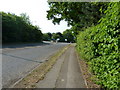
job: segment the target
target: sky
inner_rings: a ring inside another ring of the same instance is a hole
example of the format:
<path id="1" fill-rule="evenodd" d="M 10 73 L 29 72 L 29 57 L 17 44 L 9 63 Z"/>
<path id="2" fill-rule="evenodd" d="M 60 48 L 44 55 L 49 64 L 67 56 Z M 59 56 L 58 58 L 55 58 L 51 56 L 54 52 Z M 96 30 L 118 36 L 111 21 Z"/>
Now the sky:
<path id="1" fill-rule="evenodd" d="M 40 30 L 44 33 L 51 32 L 51 33 L 56 32 L 63 32 L 65 30 L 71 28 L 69 27 L 68 27 L 66 22 L 65 21 L 61 21 L 60 25 L 56 25 L 58 24 L 54 25 L 52 22 L 52 20 L 47 20 L 46 16 L 47 14 L 47 12 L 45 11 L 49 10 L 49 6 L 47 2 L 47 0 L 2 0 L 1 3 L 0 7 L 0 11 L 8 12 L 13 13 L 19 16 L 22 13 L 27 13 L 25 14 L 29 15 L 31 21 L 33 25 L 37 25 L 42 29 Z"/>

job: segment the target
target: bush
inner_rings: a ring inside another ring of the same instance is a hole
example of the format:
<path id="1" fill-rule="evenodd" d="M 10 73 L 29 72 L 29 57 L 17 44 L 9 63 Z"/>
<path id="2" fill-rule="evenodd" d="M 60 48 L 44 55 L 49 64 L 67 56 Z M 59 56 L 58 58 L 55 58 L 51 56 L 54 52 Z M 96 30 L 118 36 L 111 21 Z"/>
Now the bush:
<path id="1" fill-rule="evenodd" d="M 32 25 L 29 20 L 24 21 L 26 20 L 24 19 L 28 17 L 26 17 L 18 16 L 14 14 L 1 12 L 0 13 L 2 16 L 2 42 L 5 43 L 20 42 L 41 42 L 42 40 L 42 33 L 39 29 L 39 27 L 35 26 Z"/>
<path id="2" fill-rule="evenodd" d="M 98 81 L 95 81 L 99 84 L 100 84 L 106 88 L 120 88 L 120 52 L 120 14 L 119 9 L 120 3 L 118 2 L 114 3 L 109 3 L 108 9 L 105 12 L 105 17 L 101 18 L 102 19 L 98 22 L 101 23 L 96 26 L 91 27 L 86 29 L 85 31 L 81 32 L 80 33 L 77 37 L 77 48 L 79 52 L 83 59 L 87 60 L 89 63 L 91 67 L 92 72 L 96 75 L 96 78 L 98 78 Z"/>

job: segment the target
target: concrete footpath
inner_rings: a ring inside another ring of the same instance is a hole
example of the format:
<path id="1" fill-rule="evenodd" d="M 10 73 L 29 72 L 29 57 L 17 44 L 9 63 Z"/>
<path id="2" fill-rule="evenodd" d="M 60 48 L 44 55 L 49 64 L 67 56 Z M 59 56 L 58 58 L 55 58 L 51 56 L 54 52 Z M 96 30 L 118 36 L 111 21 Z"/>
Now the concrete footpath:
<path id="1" fill-rule="evenodd" d="M 84 80 L 82 76 L 82 73 L 81 73 L 77 58 L 75 51 L 75 47 L 73 46 L 71 46 L 71 47 L 67 49 L 63 55 L 61 55 L 59 59 L 58 59 L 56 63 L 50 71 L 46 74 L 45 78 L 37 83 L 36 88 L 86 88 Z"/>

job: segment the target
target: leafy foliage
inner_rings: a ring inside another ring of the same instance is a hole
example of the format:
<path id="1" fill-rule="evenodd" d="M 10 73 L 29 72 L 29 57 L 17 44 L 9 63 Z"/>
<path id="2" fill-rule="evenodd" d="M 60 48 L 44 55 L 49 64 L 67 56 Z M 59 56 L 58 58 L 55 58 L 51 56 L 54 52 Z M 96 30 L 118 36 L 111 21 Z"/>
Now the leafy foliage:
<path id="1" fill-rule="evenodd" d="M 99 84 L 100 84 L 109 89 L 110 88 L 120 88 L 120 9 L 119 11 L 120 2 L 115 2 L 117 3 L 109 3 L 107 10 L 103 13 L 105 13 L 105 16 L 102 18 L 100 20 L 98 25 L 88 28 L 84 31 L 80 32 L 77 39 L 77 49 L 78 49 L 81 56 L 88 61 L 91 67 L 92 72 L 96 75 L 96 78 L 98 78 L 98 81 L 95 81 Z"/>
<path id="2" fill-rule="evenodd" d="M 67 39 L 67 42 L 75 42 L 75 38 L 72 31 L 69 29 L 68 29 L 63 32 L 63 36 L 64 40 Z"/>
<path id="3" fill-rule="evenodd" d="M 14 14 L 8 13 L 0 12 L 2 15 L 2 39 L 3 43 L 7 43 L 12 42 L 10 43 L 15 42 L 37 42 L 37 41 L 41 42 L 42 40 L 42 33 L 39 29 L 39 27 L 35 26 L 34 26 L 31 24 L 28 16 L 25 15 L 27 14 L 23 14 L 20 16 L 18 16 Z"/>
<path id="4" fill-rule="evenodd" d="M 43 40 L 46 41 L 50 41 L 52 37 L 52 34 L 50 33 L 44 33 L 43 36 Z"/>
<path id="5" fill-rule="evenodd" d="M 43 36 L 43 40 L 48 41 L 53 40 L 54 41 L 58 39 L 59 39 L 59 42 L 70 42 L 68 43 L 73 42 L 75 42 L 73 33 L 72 33 L 71 29 L 66 29 L 68 30 L 63 31 L 63 33 L 58 32 L 56 33 L 49 33 L 51 32 L 47 33 L 44 33 Z M 64 40 L 67 39 L 67 41 Z"/>
<path id="6" fill-rule="evenodd" d="M 106 4 L 108 3 L 92 3 L 84 2 L 80 3 L 76 2 L 50 2 L 49 4 L 50 10 L 46 11 L 48 12 L 47 17 L 48 19 L 53 21 L 54 24 L 58 23 L 59 24 L 61 20 L 64 20 L 68 22 L 68 25 L 72 25 L 73 26 L 77 24 L 79 24 L 80 27 L 87 27 L 92 25 L 93 24 L 97 24 L 98 20 L 100 19 L 103 14 L 103 13 L 98 10 L 100 9 L 105 10 L 106 8 Z"/>
<path id="7" fill-rule="evenodd" d="M 120 8 L 119 10 L 120 3 L 101 3 L 103 2 L 97 3 L 99 2 L 95 3 L 82 2 L 78 3 L 74 2 L 51 2 L 50 4 L 49 2 L 50 10 L 47 11 L 48 13 L 47 17 L 48 19 L 53 21 L 54 24 L 58 23 L 59 24 L 61 20 L 63 20 L 67 21 L 68 25 L 70 25 L 72 26 L 71 31 L 74 31 L 73 35 L 77 37 L 77 47 L 80 54 L 83 58 L 84 59 L 88 61 L 91 67 L 92 72 L 93 72 L 98 80 L 97 83 L 107 88 L 120 88 L 120 68 L 119 70 L 120 64 L 120 19 Z M 79 35 L 76 34 L 80 33 L 79 34 Z"/>

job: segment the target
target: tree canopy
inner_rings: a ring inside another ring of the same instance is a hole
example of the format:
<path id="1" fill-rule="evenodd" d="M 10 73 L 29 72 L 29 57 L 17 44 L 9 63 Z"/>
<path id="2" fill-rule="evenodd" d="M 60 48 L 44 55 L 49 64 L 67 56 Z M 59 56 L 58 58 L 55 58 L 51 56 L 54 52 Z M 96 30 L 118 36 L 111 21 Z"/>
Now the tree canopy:
<path id="1" fill-rule="evenodd" d="M 55 33 L 49 33 L 51 32 L 47 33 L 44 33 L 43 36 L 43 40 L 49 41 L 54 40 L 60 39 L 57 41 L 60 42 L 70 42 L 68 43 L 73 42 L 75 42 L 74 38 L 75 40 L 75 38 L 72 31 L 68 29 L 67 28 L 64 32 L 63 30 L 63 33 L 59 32 Z M 67 39 L 67 41 L 64 40 Z"/>
<path id="2" fill-rule="evenodd" d="M 74 26 L 75 24 L 79 24 L 79 27 L 87 27 L 92 25 L 92 24 L 96 25 L 100 19 L 101 17 L 102 15 L 103 17 L 103 12 L 101 12 L 100 9 L 102 9 L 102 11 L 106 10 L 106 7 L 107 3 L 92 3 L 84 2 L 80 3 L 76 2 L 50 2 L 49 4 L 50 10 L 47 11 L 48 15 L 47 13 L 47 17 L 50 21 L 51 19 L 55 25 L 57 23 L 59 24 L 61 20 L 63 20 L 67 21 L 68 25 L 70 25 Z"/>

